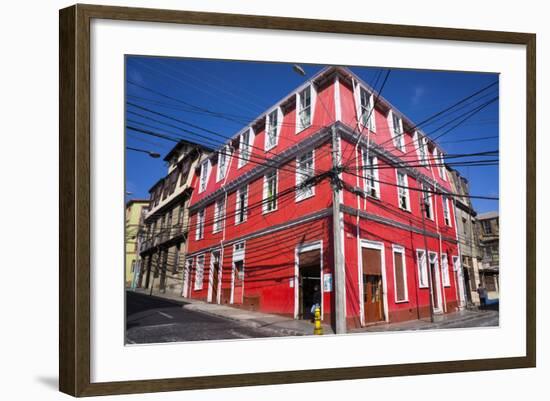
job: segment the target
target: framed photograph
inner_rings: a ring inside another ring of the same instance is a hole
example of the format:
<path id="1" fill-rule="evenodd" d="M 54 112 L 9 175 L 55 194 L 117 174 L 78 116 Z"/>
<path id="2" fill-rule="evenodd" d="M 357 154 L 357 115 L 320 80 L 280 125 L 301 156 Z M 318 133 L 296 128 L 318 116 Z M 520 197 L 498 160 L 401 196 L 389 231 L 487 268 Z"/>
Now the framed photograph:
<path id="1" fill-rule="evenodd" d="M 535 34 L 244 15 L 81 5 L 60 10 L 60 391 L 75 396 L 152 392 L 533 367 L 536 363 L 535 252 Z"/>

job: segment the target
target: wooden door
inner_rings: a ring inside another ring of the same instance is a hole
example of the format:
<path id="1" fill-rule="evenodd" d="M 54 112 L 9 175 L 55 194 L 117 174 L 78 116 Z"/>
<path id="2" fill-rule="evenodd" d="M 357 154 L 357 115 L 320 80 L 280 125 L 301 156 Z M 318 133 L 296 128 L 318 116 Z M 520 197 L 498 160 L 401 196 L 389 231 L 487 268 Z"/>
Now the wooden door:
<path id="1" fill-rule="evenodd" d="M 370 323 L 384 320 L 383 292 L 382 269 L 382 261 L 381 250 L 369 248 L 362 248 L 363 282 L 363 299 L 365 322 Z"/>

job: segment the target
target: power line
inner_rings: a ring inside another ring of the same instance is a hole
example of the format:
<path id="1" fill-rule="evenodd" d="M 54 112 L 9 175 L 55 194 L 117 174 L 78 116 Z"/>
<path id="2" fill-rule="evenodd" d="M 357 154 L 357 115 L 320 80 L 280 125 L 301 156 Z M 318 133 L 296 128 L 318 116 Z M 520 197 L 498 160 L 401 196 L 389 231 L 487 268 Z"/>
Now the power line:
<path id="1" fill-rule="evenodd" d="M 409 189 L 416 192 L 428 193 L 450 197 L 458 197 L 476 199 L 495 200 L 499 200 L 499 197 L 482 196 L 470 195 L 465 195 L 456 193 L 428 190 L 417 188 L 390 182 L 380 180 L 373 177 L 357 174 L 352 171 L 345 170 L 346 172 L 355 176 L 366 179 L 374 181 L 380 183 L 392 186 L 405 189 Z"/>

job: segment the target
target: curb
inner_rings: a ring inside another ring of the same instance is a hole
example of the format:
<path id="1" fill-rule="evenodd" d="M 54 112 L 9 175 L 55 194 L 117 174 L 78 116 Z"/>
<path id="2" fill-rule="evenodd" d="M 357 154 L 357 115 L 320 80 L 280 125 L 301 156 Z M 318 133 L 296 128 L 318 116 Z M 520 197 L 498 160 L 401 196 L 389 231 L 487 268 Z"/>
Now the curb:
<path id="1" fill-rule="evenodd" d="M 240 319 L 236 317 L 225 315 L 212 311 L 201 309 L 188 308 L 188 309 L 199 312 L 233 321 L 253 328 L 271 332 L 277 334 L 281 336 L 306 336 L 310 333 L 305 333 L 301 331 L 293 329 L 281 327 L 276 327 L 277 323 L 267 323 L 263 321 L 256 319 L 250 319 L 246 320 Z M 181 307 L 186 308 L 188 305 L 184 305 Z M 312 331 L 311 335 L 313 335 Z"/>

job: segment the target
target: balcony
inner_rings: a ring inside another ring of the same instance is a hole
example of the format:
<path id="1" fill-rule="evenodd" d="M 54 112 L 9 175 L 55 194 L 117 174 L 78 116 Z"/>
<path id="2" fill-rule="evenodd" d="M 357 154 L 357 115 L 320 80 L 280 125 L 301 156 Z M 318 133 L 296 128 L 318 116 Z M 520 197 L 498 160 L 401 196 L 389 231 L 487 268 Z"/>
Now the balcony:
<path id="1" fill-rule="evenodd" d="M 147 238 L 141 243 L 140 252 L 145 252 L 153 248 L 165 246 L 169 246 L 173 240 L 175 241 L 187 235 L 187 227 L 179 224 L 174 225 L 174 226 L 162 229 L 152 236 Z"/>

